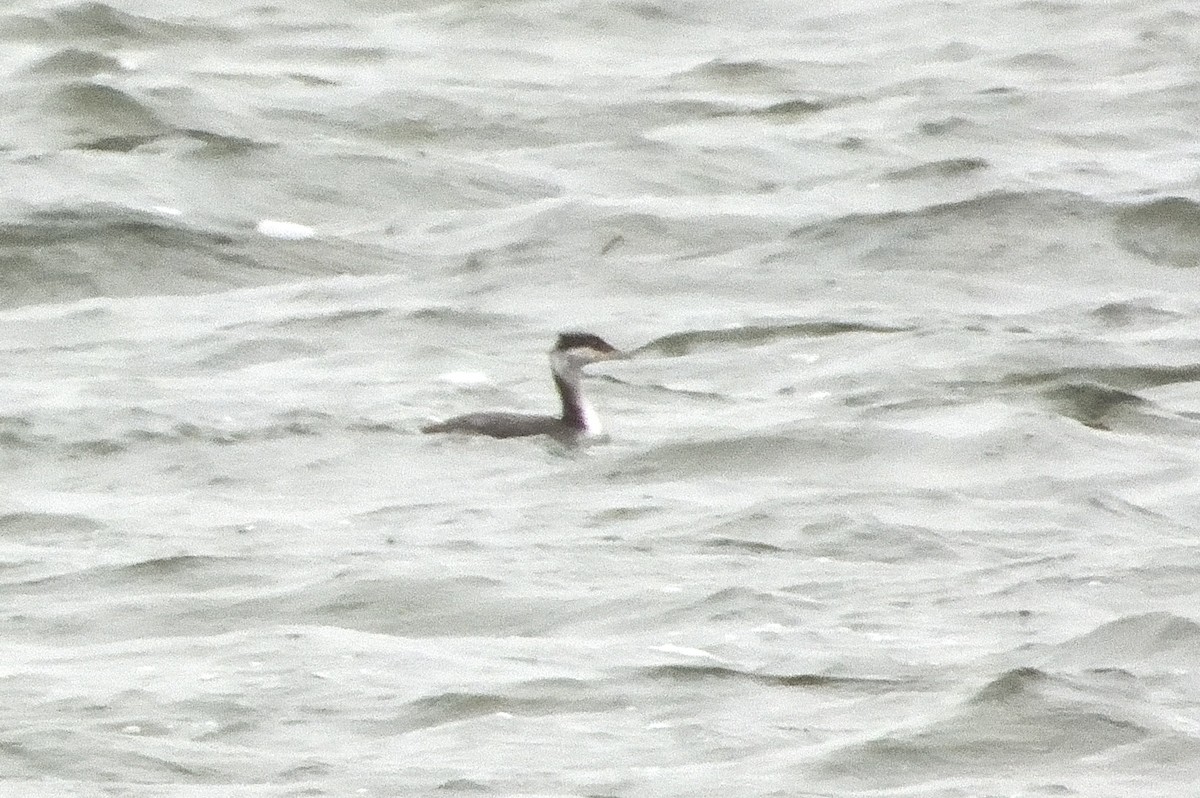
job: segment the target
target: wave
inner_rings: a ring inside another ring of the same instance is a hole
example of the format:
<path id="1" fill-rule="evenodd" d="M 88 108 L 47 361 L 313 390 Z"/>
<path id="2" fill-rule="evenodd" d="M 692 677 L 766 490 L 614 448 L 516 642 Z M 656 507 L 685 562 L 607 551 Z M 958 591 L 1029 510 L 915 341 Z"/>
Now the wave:
<path id="1" fill-rule="evenodd" d="M 540 717 L 564 714 L 606 713 L 620 710 L 629 705 L 624 697 L 606 685 L 595 681 L 569 678 L 533 679 L 513 685 L 501 692 L 472 692 L 450 691 L 423 697 L 406 703 L 371 726 L 391 734 L 457 723 L 500 713 L 521 717 Z"/>
<path id="2" fill-rule="evenodd" d="M 1141 396 L 1138 392 L 1169 385 L 1200 381 L 1200 364 L 1174 365 L 1086 366 L 1080 367 L 1066 366 L 1052 370 L 1009 374 L 999 380 L 997 384 L 1025 388 L 1035 388 L 1038 395 L 1057 413 L 1094 429 L 1103 430 L 1134 430 L 1149 431 L 1155 428 L 1168 429 L 1174 434 L 1192 436 L 1200 433 L 1200 429 L 1190 429 L 1194 421 L 1188 413 L 1174 413 Z"/>
<path id="3" fill-rule="evenodd" d="M 678 684 L 691 684 L 715 681 L 740 682 L 768 687 L 849 690 L 857 692 L 883 693 L 911 686 L 909 682 L 901 679 L 835 676 L 820 674 L 784 674 L 742 669 L 716 665 L 700 665 L 671 664 L 645 667 L 636 670 L 636 676 L 653 681 L 665 681 Z"/>
<path id="4" fill-rule="evenodd" d="M 795 338 L 810 338 L 859 333 L 892 333 L 913 331 L 914 327 L 878 325 L 863 322 L 828 320 L 771 324 L 747 325 L 711 330 L 691 330 L 658 337 L 634 350 L 638 353 L 649 352 L 670 357 L 682 357 L 700 349 L 755 346 Z"/>
<path id="5" fill-rule="evenodd" d="M 901 169 L 893 170 L 886 173 L 885 178 L 893 181 L 928 180 L 932 179 L 941 180 L 958 177 L 989 169 L 991 165 L 984 159 L 976 157 L 957 158 L 937 160 Z"/>
<path id="6" fill-rule="evenodd" d="M 812 455 L 818 448 L 816 442 L 788 435 L 747 435 L 716 440 L 672 442 L 658 445 L 646 452 L 626 457 L 608 472 L 609 478 L 618 481 L 640 481 L 652 475 L 662 478 L 687 478 L 711 474 L 746 473 L 787 473 L 792 466 L 810 463 Z"/>
<path id="7" fill-rule="evenodd" d="M 235 585 L 266 584 L 266 579 L 249 559 L 228 556 L 192 555 L 175 555 L 153 558 L 132 563 L 95 566 L 47 576 L 39 576 L 0 585 L 0 594 L 24 596 L 38 594 L 107 592 L 114 595 L 157 593 L 171 594 L 192 590 L 212 590 Z M 76 531 L 90 531 L 76 523 Z"/>
<path id="8" fill-rule="evenodd" d="M 994 190 L 960 199 L 940 202 L 911 208 L 868 213 L 852 213 L 832 219 L 819 221 L 793 228 L 791 235 L 792 239 L 817 239 L 829 243 L 831 235 L 849 236 L 890 231 L 896 234 L 911 234 L 913 241 L 921 241 L 916 225 L 927 233 L 931 223 L 937 222 L 937 229 L 945 230 L 949 236 L 956 230 L 971 230 L 976 232 L 982 227 L 998 228 L 1056 216 L 1077 218 L 1101 212 L 1107 206 L 1102 202 L 1066 192 Z"/>
<path id="9" fill-rule="evenodd" d="M 1119 209 L 1115 214 L 1114 226 L 1117 238 L 1123 248 L 1154 263 L 1177 268 L 1192 268 L 1200 266 L 1200 203 L 1194 200 L 1177 196 L 1157 199 Z"/>
<path id="10" fill-rule="evenodd" d="M 74 47 L 67 47 L 36 61 L 25 68 L 24 73 L 33 76 L 43 75 L 48 76 L 85 78 L 100 74 L 117 74 L 126 70 L 119 60 L 102 52 Z"/>
<path id="11" fill-rule="evenodd" d="M 715 536 L 707 538 L 703 543 L 704 547 L 736 553 L 740 552 L 753 555 L 771 555 L 780 554 L 789 550 L 786 548 L 766 542 L 736 537 Z"/>
<path id="12" fill-rule="evenodd" d="M 1094 383 L 1069 382 L 1044 389 L 1042 393 L 1064 417 L 1073 419 L 1089 427 L 1104 430 L 1110 429 L 1114 419 L 1120 412 L 1128 408 L 1135 408 L 1148 404 L 1145 400 L 1135 394 Z"/>
<path id="13" fill-rule="evenodd" d="M 671 84 L 680 87 L 697 87 L 724 86 L 748 89 L 758 88 L 771 89 L 787 86 L 794 76 L 791 70 L 767 61 L 757 60 L 739 60 L 713 59 L 674 74 L 671 79 Z"/>
<path id="14" fill-rule="evenodd" d="M 656 623 L 668 628 L 703 627 L 714 624 L 731 624 L 742 627 L 752 624 L 776 623 L 785 626 L 793 626 L 813 608 L 813 601 L 781 591 L 756 590 L 742 587 L 730 587 L 716 591 L 697 600 L 666 609 L 655 619 Z"/>
<path id="15" fill-rule="evenodd" d="M 244 135 L 228 115 L 214 110 L 200 93 L 184 88 L 151 92 L 134 89 L 131 82 L 123 79 L 124 68 L 107 55 L 69 47 L 26 68 L 24 82 L 10 90 L 10 100 L 40 107 L 43 129 L 37 140 L 29 140 L 25 147 L 34 151 L 54 148 L 129 153 L 146 146 L 175 140 L 185 156 L 212 158 L 241 156 L 253 151 L 275 149 L 278 144 Z"/>
<path id="16" fill-rule="evenodd" d="M 129 140 L 138 143 L 146 143 L 169 134 L 173 130 L 147 102 L 140 100 L 128 92 L 110 85 L 88 81 L 66 83 L 53 92 L 48 106 L 67 119 L 72 130 L 86 132 L 74 134 L 76 139 L 84 149 L 122 149 L 114 146 L 104 146 L 98 142 Z"/>
<path id="17" fill-rule="evenodd" d="M 965 701 L 910 729 L 902 729 L 864 742 L 847 745 L 824 757 L 817 768 L 818 775 L 842 785 L 896 786 L 1004 772 L 1012 768 L 1061 770 L 1065 762 L 1076 761 L 1114 751 L 1150 738 L 1156 731 L 1134 717 L 1104 679 L 1078 680 L 1054 676 L 1033 668 L 1018 668 L 999 675 Z"/>
<path id="18" fill-rule="evenodd" d="M 83 41 L 100 40 L 111 46 L 133 46 L 154 43 L 162 44 L 192 40 L 212 40 L 231 41 L 236 38 L 231 30 L 194 17 L 187 22 L 171 22 L 126 12 L 104 3 L 87 1 L 64 4 L 39 13 L 8 15 L 0 21 L 0 37 L 39 41 L 72 40 Z"/>
<path id="19" fill-rule="evenodd" d="M 1032 646 L 1012 656 L 1043 667 L 1081 669 L 1111 669 L 1163 671 L 1195 666 L 1200 660 L 1200 622 L 1165 612 L 1155 612 L 1123 617 L 1100 626 L 1092 631 L 1057 644 Z"/>
<path id="20" fill-rule="evenodd" d="M 403 637 L 538 636 L 586 611 L 569 599 L 531 596 L 497 579 L 472 576 L 438 578 L 368 577 L 346 572 L 312 573 L 312 564 L 303 560 L 181 555 L 125 564 L 97 566 L 49 575 L 38 575 L 0 584 L 0 593 L 20 616 L 11 631 L 14 639 L 77 636 L 81 642 L 111 642 L 182 635 L 211 636 L 255 628 L 315 626 Z M 289 569 L 296 570 L 283 588 L 279 584 Z"/>
<path id="21" fill-rule="evenodd" d="M 784 234 L 788 221 L 759 214 L 740 214 L 730 210 L 720 201 L 677 199 L 666 201 L 650 197 L 617 205 L 585 199 L 541 199 L 503 209 L 455 214 L 452 221 L 437 226 L 442 253 L 456 254 L 469 262 L 476 273 L 496 271 L 507 279 L 514 271 L 539 284 L 577 283 L 583 273 L 581 267 L 564 268 L 564 263 L 594 263 L 600 257 L 613 269 L 625 269 L 625 282 L 644 286 L 652 295 L 663 292 L 661 281 L 643 267 L 647 259 L 683 261 L 759 246 Z M 636 180 L 653 181 L 659 172 L 652 170 Z M 711 176 L 697 173 L 697 184 L 711 183 Z M 724 280 L 728 280 L 728 264 L 719 264 L 718 268 Z"/>
<path id="22" fill-rule="evenodd" d="M 828 109 L 832 104 L 826 101 L 806 98 L 795 98 L 735 112 L 728 112 L 719 115 L 745 115 L 790 121 L 795 118 L 807 116 Z"/>
<path id="23" fill-rule="evenodd" d="M 1200 264 L 1200 203 L 1178 196 L 1138 202 L 1104 200 L 1064 191 L 1033 191 L 991 190 L 964 198 L 904 209 L 866 213 L 858 212 L 805 224 L 791 230 L 790 240 L 817 249 L 844 249 L 869 256 L 878 267 L 965 268 L 992 271 L 999 267 L 1016 268 L 1044 256 L 1045 238 L 1030 232 L 1043 229 L 1046 219 L 1054 219 L 1061 229 L 1058 246 L 1077 246 L 1097 257 L 1096 242 L 1109 242 L 1113 249 L 1135 254 L 1161 266 L 1188 267 Z M 947 170 L 956 175 L 982 171 L 986 165 L 973 158 L 934 162 L 892 173 L 894 179 L 922 178 Z M 939 231 L 933 239 L 930 230 Z"/>
<path id="24" fill-rule="evenodd" d="M 10 262 L 0 307 L 71 301 L 95 297 L 189 294 L 271 284 L 307 277 L 384 272 L 395 268 L 395 253 L 338 239 L 279 240 L 258 235 L 249 225 L 243 228 L 217 228 L 173 213 L 100 203 L 88 203 L 30 210 L 19 218 L 0 222 L 0 251 Z"/>
<path id="25" fill-rule="evenodd" d="M 46 543 L 56 544 L 61 536 L 89 535 L 102 529 L 104 524 L 85 515 L 44 512 L 17 512 L 0 515 L 0 537 L 7 539 L 20 539 L 27 543 L 34 544 Z"/>
<path id="26" fill-rule="evenodd" d="M 812 513 L 809 500 L 774 500 L 757 503 L 741 511 L 726 514 L 715 523 L 688 534 L 705 547 L 768 557 L 784 554 L 852 562 L 896 563 L 938 560 L 952 561 L 957 557 L 955 540 L 925 526 L 883 521 L 866 512 L 857 512 L 843 496 L 843 508 Z"/>
<path id="27" fill-rule="evenodd" d="M 176 446 L 196 443 L 221 447 L 345 433 L 358 434 L 403 434 L 408 431 L 401 425 L 366 417 L 345 417 L 306 408 L 280 412 L 258 421 L 249 420 L 239 424 L 230 420 L 220 422 L 183 420 L 171 415 L 130 407 L 115 417 L 90 425 L 69 424 L 59 419 L 0 418 L 0 445 L 18 451 L 37 452 L 72 459 L 106 458 L 150 446 Z M 223 365 L 231 367 L 240 360 L 242 366 L 261 362 L 253 354 L 239 351 L 229 352 Z M 97 426 L 116 428 L 106 431 L 95 430 Z"/>
<path id="28" fill-rule="evenodd" d="M 1108 328 L 1119 329 L 1140 326 L 1154 326 L 1180 319 L 1183 314 L 1163 308 L 1153 302 L 1144 300 L 1120 300 L 1105 303 L 1088 312 L 1088 316 Z"/>
<path id="29" fill-rule="evenodd" d="M 826 425 L 804 425 L 752 433 L 734 433 L 719 437 L 659 443 L 641 452 L 623 456 L 607 467 L 607 478 L 615 482 L 640 481 L 651 479 L 673 480 L 717 476 L 725 477 L 770 474 L 806 475 L 815 480 L 837 480 L 843 468 L 855 473 L 857 481 L 864 482 L 868 470 L 890 475 L 894 488 L 897 469 L 909 470 L 906 466 L 919 451 L 928 470 L 959 461 L 961 444 L 950 445 L 928 434 L 868 425 Z"/>

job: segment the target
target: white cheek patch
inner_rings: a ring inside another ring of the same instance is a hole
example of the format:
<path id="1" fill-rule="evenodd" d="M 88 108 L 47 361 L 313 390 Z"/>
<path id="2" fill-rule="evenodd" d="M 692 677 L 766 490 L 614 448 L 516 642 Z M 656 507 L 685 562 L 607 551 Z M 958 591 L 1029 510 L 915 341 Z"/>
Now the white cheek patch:
<path id="1" fill-rule="evenodd" d="M 581 347 L 563 351 L 557 350 L 550 352 L 552 367 L 561 374 L 567 368 L 577 369 L 590 363 L 602 360 L 608 359 L 611 354 L 589 347 Z"/>
<path id="2" fill-rule="evenodd" d="M 557 374 L 563 374 L 569 367 L 570 363 L 566 353 L 557 350 L 550 353 L 551 368 Z"/>

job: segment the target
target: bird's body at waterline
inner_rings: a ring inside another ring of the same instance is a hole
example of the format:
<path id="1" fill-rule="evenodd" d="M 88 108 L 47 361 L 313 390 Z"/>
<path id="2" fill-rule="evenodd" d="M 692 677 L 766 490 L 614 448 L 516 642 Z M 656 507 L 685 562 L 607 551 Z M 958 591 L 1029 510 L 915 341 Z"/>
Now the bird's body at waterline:
<path id="1" fill-rule="evenodd" d="M 574 443 L 601 435 L 602 431 L 598 417 L 581 390 L 582 368 L 591 363 L 624 357 L 623 353 L 597 336 L 589 333 L 561 333 L 550 353 L 550 362 L 553 379 L 562 403 L 561 415 L 535 415 L 490 411 L 471 413 L 422 427 L 424 433 L 461 433 L 505 438 L 547 435 L 561 442 Z"/>

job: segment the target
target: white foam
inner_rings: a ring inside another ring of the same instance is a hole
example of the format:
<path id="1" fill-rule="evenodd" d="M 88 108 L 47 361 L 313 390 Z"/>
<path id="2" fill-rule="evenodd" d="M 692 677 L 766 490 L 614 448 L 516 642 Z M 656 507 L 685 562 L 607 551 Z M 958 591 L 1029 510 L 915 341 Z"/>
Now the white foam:
<path id="1" fill-rule="evenodd" d="M 663 644 L 663 645 L 651 647 L 651 650 L 667 653 L 690 657 L 717 660 L 720 658 L 704 650 L 670 644 Z"/>
<path id="2" fill-rule="evenodd" d="M 296 223 L 267 219 L 259 220 L 255 231 L 265 236 L 285 240 L 301 240 L 315 237 L 315 230 L 310 227 Z"/>
<path id="3" fill-rule="evenodd" d="M 438 379 L 444 382 L 459 385 L 477 385 L 490 383 L 491 379 L 487 374 L 477 371 L 453 371 L 441 374 Z"/>

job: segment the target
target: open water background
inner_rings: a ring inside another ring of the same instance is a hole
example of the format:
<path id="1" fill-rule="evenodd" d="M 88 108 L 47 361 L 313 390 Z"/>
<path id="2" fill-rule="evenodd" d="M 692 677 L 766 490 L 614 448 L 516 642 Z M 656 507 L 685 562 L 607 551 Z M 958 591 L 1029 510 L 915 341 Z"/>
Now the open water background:
<path id="1" fill-rule="evenodd" d="M 1192 1 L 780 2 L 238 2 L 130 3 L 7 3 L 0 24 L 0 794 L 19 796 L 350 796 L 533 794 L 605 796 L 1184 796 L 1200 791 L 1200 18 Z M 553 409 L 544 351 L 562 328 L 590 329 L 639 356 L 597 369 L 588 384 L 611 438 L 574 453 L 546 443 L 420 436 L 421 423 L 472 409 Z"/>

